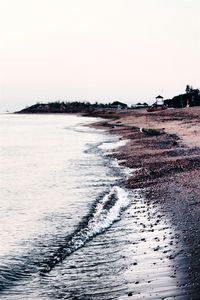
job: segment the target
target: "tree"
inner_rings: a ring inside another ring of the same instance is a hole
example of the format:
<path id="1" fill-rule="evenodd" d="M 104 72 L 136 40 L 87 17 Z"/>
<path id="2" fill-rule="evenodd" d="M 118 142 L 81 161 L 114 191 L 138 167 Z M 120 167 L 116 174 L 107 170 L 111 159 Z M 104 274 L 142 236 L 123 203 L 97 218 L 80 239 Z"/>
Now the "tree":
<path id="1" fill-rule="evenodd" d="M 188 93 L 190 92 L 190 86 L 188 85 L 186 85 L 186 91 L 185 89 L 186 93 Z"/>
<path id="2" fill-rule="evenodd" d="M 185 90 L 188 95 L 190 93 L 193 92 L 193 87 L 189 85 L 186 85 L 186 90 Z"/>

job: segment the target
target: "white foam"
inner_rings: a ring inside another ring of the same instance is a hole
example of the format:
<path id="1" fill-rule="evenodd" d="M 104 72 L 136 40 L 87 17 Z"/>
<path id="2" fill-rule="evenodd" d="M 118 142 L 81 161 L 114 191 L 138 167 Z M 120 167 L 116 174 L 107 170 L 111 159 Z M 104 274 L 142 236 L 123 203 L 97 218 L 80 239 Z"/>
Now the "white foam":
<path id="1" fill-rule="evenodd" d="M 103 232 L 110 227 L 113 223 L 119 219 L 121 213 L 130 203 L 127 192 L 121 188 L 117 186 L 111 188 L 109 193 L 105 195 L 102 199 L 97 205 L 93 214 L 86 227 L 82 228 L 79 232 L 75 234 L 65 247 L 60 253 L 55 255 L 50 263 L 46 264 L 43 271 L 47 272 L 51 271 L 54 266 L 59 262 L 63 260 L 64 258 L 85 245 L 85 243 L 95 236 L 95 235 L 99 234 Z"/>
<path id="2" fill-rule="evenodd" d="M 131 203 L 128 197 L 128 193 L 120 187 L 115 186 L 111 188 L 110 192 L 104 196 L 102 200 L 96 205 L 95 211 L 88 224 L 87 227 L 80 230 L 79 233 L 72 238 L 73 244 L 73 249 L 70 249 L 70 253 L 83 246 L 89 239 L 98 234 L 104 231 L 108 228 L 117 220 L 118 220 L 123 209 L 124 209 Z M 115 201 L 116 200 L 110 208 L 110 209 L 105 208 L 105 205 L 111 201 L 112 201 L 111 197 L 115 197 Z"/>
<path id="3" fill-rule="evenodd" d="M 111 142 L 102 143 L 99 147 L 101 150 L 110 150 L 118 148 L 124 146 L 128 143 L 129 140 L 117 140 L 119 141 Z"/>
<path id="4" fill-rule="evenodd" d="M 89 231 L 89 235 L 92 236 L 101 232 L 110 227 L 113 223 L 115 221 L 119 218 L 121 211 L 129 205 L 128 193 L 126 191 L 119 187 L 115 186 L 111 190 L 107 195 L 105 195 L 101 202 L 98 203 L 95 213 L 88 225 Z M 109 210 L 105 209 L 105 204 L 111 200 L 109 199 L 113 196 L 116 197 L 116 200 L 112 207 Z"/>
<path id="5" fill-rule="evenodd" d="M 114 168 L 118 168 L 120 170 L 121 174 L 125 176 L 126 180 L 128 179 L 135 170 L 136 169 L 134 169 L 127 167 L 121 166 L 119 163 L 121 162 L 115 158 L 112 162 L 113 163 L 111 163 Z"/>

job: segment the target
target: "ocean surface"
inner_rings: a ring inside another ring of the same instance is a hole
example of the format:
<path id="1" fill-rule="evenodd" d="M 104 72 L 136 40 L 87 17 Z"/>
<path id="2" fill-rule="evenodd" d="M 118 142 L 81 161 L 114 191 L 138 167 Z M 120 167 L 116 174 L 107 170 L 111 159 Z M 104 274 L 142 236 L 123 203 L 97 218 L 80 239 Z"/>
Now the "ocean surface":
<path id="1" fill-rule="evenodd" d="M 149 280 L 148 266 L 153 266 L 151 255 L 155 261 L 157 252 L 153 251 L 148 255 L 148 247 L 136 245 L 143 236 L 144 228 L 151 228 L 151 222 L 159 212 L 147 205 L 139 191 L 130 192 L 126 189 L 124 184 L 130 170 L 120 167 L 116 161 L 108 156 L 109 152 L 116 151 L 123 141 L 119 141 L 117 136 L 111 136 L 103 131 L 99 131 L 85 126 L 97 119 L 70 115 L 22 115 L 9 114 L 0 116 L 0 154 L 1 160 L 0 199 L 0 299 L 99 299 L 119 299 L 127 296 L 128 292 L 133 288 L 136 280 L 141 276 L 144 282 Z M 173 286 L 173 280 L 166 274 L 171 271 L 169 261 L 162 261 L 166 264 L 164 276 L 157 279 L 157 286 Z M 143 261 L 143 267 L 137 270 L 136 277 L 131 277 L 134 272 L 132 268 L 137 265 L 136 259 L 145 252 L 149 258 Z M 145 237 L 152 238 L 152 249 L 157 245 L 150 229 Z M 165 225 L 165 240 L 171 230 Z M 157 236 L 164 234 L 157 229 Z M 169 222 L 163 218 L 164 223 Z M 152 219 L 148 218 L 152 213 Z"/>

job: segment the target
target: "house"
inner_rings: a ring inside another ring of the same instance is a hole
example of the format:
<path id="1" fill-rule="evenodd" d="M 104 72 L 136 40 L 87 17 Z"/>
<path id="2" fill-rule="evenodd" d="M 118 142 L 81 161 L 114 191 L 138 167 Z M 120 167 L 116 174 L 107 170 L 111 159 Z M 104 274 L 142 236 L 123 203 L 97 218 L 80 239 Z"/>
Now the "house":
<path id="1" fill-rule="evenodd" d="M 127 109 L 128 107 L 128 105 L 124 103 L 118 101 L 114 101 L 114 102 L 110 104 L 110 108 L 121 109 Z"/>

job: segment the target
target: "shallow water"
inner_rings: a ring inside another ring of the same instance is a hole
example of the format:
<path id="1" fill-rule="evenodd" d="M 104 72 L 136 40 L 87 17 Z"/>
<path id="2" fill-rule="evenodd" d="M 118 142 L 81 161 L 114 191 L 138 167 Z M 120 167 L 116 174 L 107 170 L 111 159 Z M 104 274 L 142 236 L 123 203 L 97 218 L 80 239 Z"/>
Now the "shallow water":
<path id="1" fill-rule="evenodd" d="M 131 290 L 135 290 L 135 300 L 142 291 L 147 299 L 151 297 L 151 286 L 150 281 L 159 286 L 164 281 L 169 290 L 163 289 L 163 294 L 171 295 L 171 286 L 176 291 L 176 284 L 170 275 L 173 271 L 170 262 L 165 259 L 161 251 L 153 250 L 158 246 L 155 237 L 159 237 L 159 250 L 168 245 L 168 220 L 163 220 L 163 230 L 151 231 L 152 223 L 157 221 L 159 212 L 153 207 L 148 206 L 139 190 L 130 193 L 124 186 L 124 182 L 130 171 L 123 169 L 114 161 L 109 159 L 105 154 L 121 144 L 116 137 L 82 126 L 96 119 L 64 115 L 0 115 L 1 128 L 1 174 L 0 241 L 0 298 L 8 299 L 121 299 Z M 161 282 L 157 279 L 150 280 L 151 274 L 146 274 L 144 262 L 150 271 L 156 268 L 154 264 L 156 259 L 162 260 L 162 269 L 164 273 Z M 142 287 L 135 289 L 135 282 L 143 278 Z M 141 261 L 140 256 L 148 258 Z"/>

